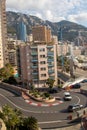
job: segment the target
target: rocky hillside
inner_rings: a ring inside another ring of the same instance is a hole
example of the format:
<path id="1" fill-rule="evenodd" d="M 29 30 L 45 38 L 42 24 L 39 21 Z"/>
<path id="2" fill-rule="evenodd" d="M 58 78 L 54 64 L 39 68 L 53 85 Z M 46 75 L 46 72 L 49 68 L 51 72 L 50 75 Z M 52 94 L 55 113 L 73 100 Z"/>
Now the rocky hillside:
<path id="1" fill-rule="evenodd" d="M 11 12 L 7 12 L 7 27 L 8 33 L 16 33 L 17 23 L 19 23 L 21 20 L 22 19 L 25 23 L 27 27 L 27 32 L 28 34 L 32 33 L 32 26 L 39 25 L 45 25 L 50 27 L 53 35 L 57 35 L 60 41 L 60 26 L 62 29 L 63 40 L 65 40 L 66 42 L 66 40 L 70 41 L 74 42 L 72 41 L 76 42 L 78 38 L 78 34 L 80 34 L 79 39 L 80 37 L 81 42 L 84 41 L 86 41 L 87 43 L 87 28 L 81 25 L 79 25 L 75 23 L 67 21 L 63 21 L 54 23 L 49 21 L 45 21 L 35 16 L 28 15 L 19 13 Z"/>

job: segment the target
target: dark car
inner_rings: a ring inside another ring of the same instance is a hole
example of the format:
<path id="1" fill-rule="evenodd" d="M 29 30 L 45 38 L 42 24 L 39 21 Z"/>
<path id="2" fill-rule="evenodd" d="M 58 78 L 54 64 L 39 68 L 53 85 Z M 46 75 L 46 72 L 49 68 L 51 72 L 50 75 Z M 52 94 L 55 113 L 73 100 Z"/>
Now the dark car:
<path id="1" fill-rule="evenodd" d="M 83 79 L 85 80 L 81 81 L 81 83 L 87 83 L 87 79 Z"/>
<path id="2" fill-rule="evenodd" d="M 72 104 L 74 105 L 69 105 L 67 109 L 68 109 L 68 112 L 72 112 L 76 110 L 76 111 L 82 109 L 83 107 L 83 105 L 79 104 Z"/>
<path id="3" fill-rule="evenodd" d="M 58 93 L 58 89 L 54 88 L 53 88 L 49 90 L 49 93 Z"/>
<path id="4" fill-rule="evenodd" d="M 72 84 L 71 88 L 76 89 L 81 87 L 82 86 L 78 83 L 77 83 L 73 85 Z"/>

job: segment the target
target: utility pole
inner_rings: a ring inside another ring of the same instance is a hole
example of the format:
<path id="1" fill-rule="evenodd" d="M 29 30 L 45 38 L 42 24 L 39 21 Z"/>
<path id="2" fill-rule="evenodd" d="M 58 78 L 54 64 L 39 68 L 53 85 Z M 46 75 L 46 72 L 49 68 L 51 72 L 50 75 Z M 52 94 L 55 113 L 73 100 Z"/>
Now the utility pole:
<path id="1" fill-rule="evenodd" d="M 71 43 L 70 50 L 70 72 L 71 78 L 74 77 L 73 70 L 73 47 Z"/>
<path id="2" fill-rule="evenodd" d="M 61 47 L 61 59 L 62 71 L 64 70 L 64 65 L 63 52 L 63 41 L 62 32 L 62 28 L 60 28 L 60 35 Z"/>

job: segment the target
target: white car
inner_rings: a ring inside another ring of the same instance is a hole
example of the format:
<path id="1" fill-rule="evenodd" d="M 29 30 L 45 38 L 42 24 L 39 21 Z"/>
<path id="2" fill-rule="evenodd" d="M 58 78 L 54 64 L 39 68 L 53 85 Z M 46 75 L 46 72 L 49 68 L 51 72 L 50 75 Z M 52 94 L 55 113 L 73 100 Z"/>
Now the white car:
<path id="1" fill-rule="evenodd" d="M 64 92 L 64 100 L 67 101 L 71 100 L 72 98 L 72 97 L 69 92 Z"/>
<path id="2" fill-rule="evenodd" d="M 81 104 L 71 104 L 73 105 L 69 105 L 68 108 L 68 112 L 72 112 L 76 110 L 77 111 L 83 108 L 83 105 Z"/>

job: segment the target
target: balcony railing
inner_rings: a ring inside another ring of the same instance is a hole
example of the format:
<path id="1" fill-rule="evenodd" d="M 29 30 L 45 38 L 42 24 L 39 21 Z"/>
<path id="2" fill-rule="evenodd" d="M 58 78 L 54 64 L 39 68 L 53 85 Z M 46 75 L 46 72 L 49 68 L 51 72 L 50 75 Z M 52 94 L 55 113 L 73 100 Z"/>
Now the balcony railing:
<path id="1" fill-rule="evenodd" d="M 51 64 L 48 64 L 48 67 L 53 67 L 55 65 Z"/>
<path id="2" fill-rule="evenodd" d="M 38 55 L 38 53 L 36 52 L 31 52 L 31 55 Z"/>
<path id="3" fill-rule="evenodd" d="M 31 59 L 32 62 L 38 62 L 38 60 L 36 59 Z"/>
<path id="4" fill-rule="evenodd" d="M 33 64 L 31 67 L 33 69 L 38 68 L 38 65 L 34 66 Z"/>
<path id="5" fill-rule="evenodd" d="M 54 73 L 54 70 L 48 70 L 48 72 L 49 74 Z"/>

